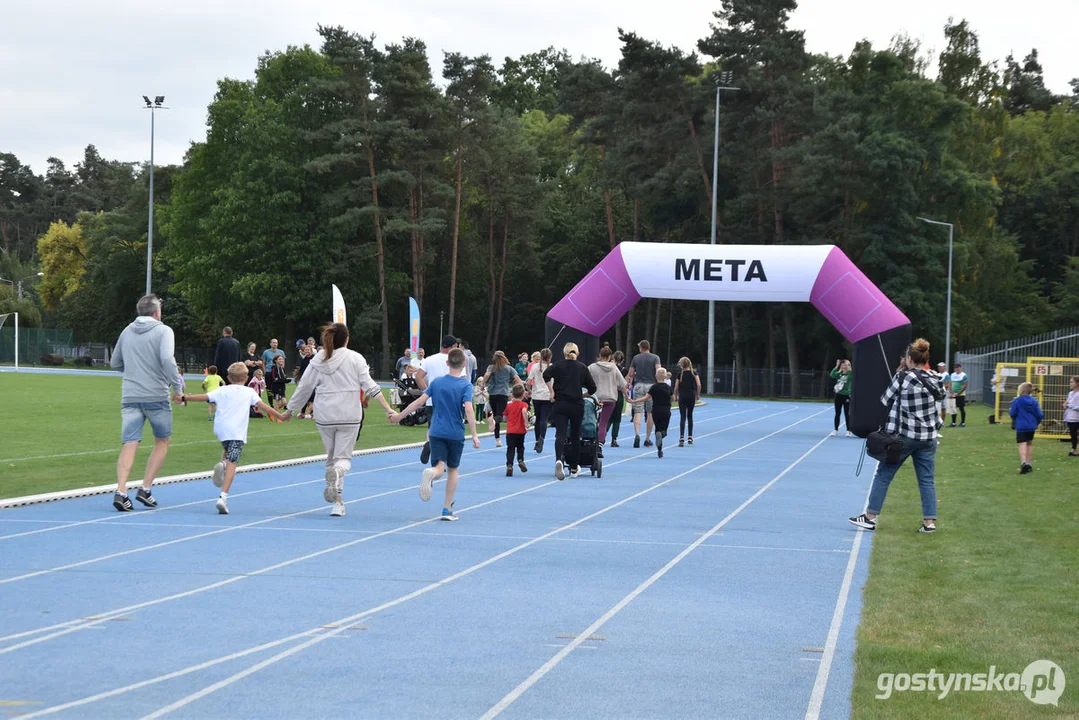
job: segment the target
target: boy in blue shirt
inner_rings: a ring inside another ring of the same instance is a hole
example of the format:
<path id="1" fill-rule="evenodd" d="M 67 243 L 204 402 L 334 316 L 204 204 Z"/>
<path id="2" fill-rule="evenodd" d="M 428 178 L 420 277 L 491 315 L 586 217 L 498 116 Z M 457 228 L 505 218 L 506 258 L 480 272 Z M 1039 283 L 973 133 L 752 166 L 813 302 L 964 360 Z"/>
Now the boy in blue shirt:
<path id="1" fill-rule="evenodd" d="M 441 477 L 443 472 L 447 473 L 444 505 L 441 516 L 442 521 L 454 521 L 458 519 L 452 509 L 464 444 L 464 432 L 462 413 L 470 429 L 474 448 L 480 448 L 473 405 L 473 386 L 464 373 L 467 362 L 464 352 L 457 347 L 448 352 L 447 363 L 449 374 L 435 378 L 421 395 L 402 411 L 390 417 L 390 421 L 396 423 L 432 399 L 433 415 L 429 425 L 430 461 L 433 466 L 423 471 L 419 492 L 421 499 L 425 502 L 431 498 L 433 482 Z"/>
<path id="2" fill-rule="evenodd" d="M 1032 448 L 1034 435 L 1044 416 L 1037 399 L 1032 397 L 1033 385 L 1029 382 L 1024 382 L 1019 387 L 1019 395 L 1012 401 L 1009 412 L 1014 421 L 1017 441 L 1021 463 L 1020 474 L 1026 474 L 1033 471 L 1032 462 Z"/>

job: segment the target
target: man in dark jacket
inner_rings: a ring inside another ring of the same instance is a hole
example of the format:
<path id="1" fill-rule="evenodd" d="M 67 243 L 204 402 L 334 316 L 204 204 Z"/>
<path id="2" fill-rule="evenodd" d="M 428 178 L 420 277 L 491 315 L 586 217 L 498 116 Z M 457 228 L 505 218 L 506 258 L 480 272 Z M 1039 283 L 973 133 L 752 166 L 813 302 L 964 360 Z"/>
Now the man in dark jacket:
<path id="1" fill-rule="evenodd" d="M 222 379 L 225 385 L 229 384 L 227 369 L 232 363 L 239 362 L 241 351 L 240 343 L 236 339 L 232 337 L 232 328 L 227 326 L 223 328 L 223 335 L 217 342 L 214 355 L 214 360 L 213 364 L 218 368 L 218 374 Z"/>

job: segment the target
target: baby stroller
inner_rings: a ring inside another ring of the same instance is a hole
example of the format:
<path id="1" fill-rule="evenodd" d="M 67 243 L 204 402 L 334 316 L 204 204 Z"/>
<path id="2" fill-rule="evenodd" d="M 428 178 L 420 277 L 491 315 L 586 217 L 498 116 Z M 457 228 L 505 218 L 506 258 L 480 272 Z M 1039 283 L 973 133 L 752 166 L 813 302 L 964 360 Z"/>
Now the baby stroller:
<path id="1" fill-rule="evenodd" d="M 581 425 L 579 463 L 581 467 L 589 467 L 591 476 L 602 478 L 602 452 L 598 440 L 599 406 L 596 400 L 590 396 L 584 399 L 584 413 Z"/>
<path id="2" fill-rule="evenodd" d="M 398 411 L 403 411 L 414 401 L 422 395 L 423 391 L 419 389 L 417 381 L 412 377 L 407 377 L 403 379 L 395 378 L 397 407 Z M 406 426 L 421 425 L 429 421 L 430 408 L 424 406 L 401 419 L 400 424 Z"/>

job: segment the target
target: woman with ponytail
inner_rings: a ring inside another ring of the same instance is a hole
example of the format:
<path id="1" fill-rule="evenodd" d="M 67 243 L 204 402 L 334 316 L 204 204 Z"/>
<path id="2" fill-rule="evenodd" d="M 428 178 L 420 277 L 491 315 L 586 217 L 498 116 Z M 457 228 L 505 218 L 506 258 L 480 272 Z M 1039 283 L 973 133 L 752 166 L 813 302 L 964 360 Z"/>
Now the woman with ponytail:
<path id="1" fill-rule="evenodd" d="M 384 406 L 388 418 L 393 412 L 379 385 L 371 378 L 368 364 L 362 355 L 347 348 L 349 336 L 347 327 L 339 322 L 325 325 L 322 334 L 322 350 L 312 359 L 287 407 L 287 411 L 290 415 L 304 407 L 308 400 L 317 390 L 318 400 L 314 408 L 314 419 L 319 431 L 327 454 L 324 499 L 334 505 L 331 516 L 345 516 L 345 508 L 342 497 L 344 476 L 351 467 L 351 460 L 363 419 L 363 409 L 360 399 L 361 390 L 369 398 L 374 397 Z"/>
<path id="2" fill-rule="evenodd" d="M 873 479 L 865 512 L 849 519 L 852 524 L 867 530 L 874 530 L 891 482 L 898 470 L 908 457 L 912 457 L 921 499 L 923 522 L 918 531 L 924 533 L 934 533 L 937 507 L 934 474 L 938 432 L 943 423 L 937 407 L 945 394 L 941 377 L 929 369 L 929 343 L 919 337 L 910 347 L 891 383 L 880 400 L 889 410 L 885 432 L 899 436 L 902 447 L 898 463 L 879 462 Z"/>
<path id="3" fill-rule="evenodd" d="M 555 475 L 558 480 L 565 480 L 565 464 L 569 465 L 571 478 L 579 474 L 580 432 L 584 414 L 584 398 L 582 387 L 592 395 L 596 394 L 596 385 L 588 368 L 578 360 L 579 350 L 575 343 L 569 342 L 563 348 L 564 359 L 549 366 L 542 374 L 543 380 L 553 382 L 554 403 L 550 419 L 556 430 L 555 452 L 556 456 Z"/>
<path id="4" fill-rule="evenodd" d="M 553 357 L 552 351 L 548 348 L 544 348 L 539 352 L 537 361 L 533 364 L 528 373 L 528 383 L 535 411 L 535 423 L 534 427 L 535 443 L 534 449 L 536 453 L 542 453 L 551 410 L 553 405 L 551 383 L 543 378 L 544 372 L 550 367 Z"/>

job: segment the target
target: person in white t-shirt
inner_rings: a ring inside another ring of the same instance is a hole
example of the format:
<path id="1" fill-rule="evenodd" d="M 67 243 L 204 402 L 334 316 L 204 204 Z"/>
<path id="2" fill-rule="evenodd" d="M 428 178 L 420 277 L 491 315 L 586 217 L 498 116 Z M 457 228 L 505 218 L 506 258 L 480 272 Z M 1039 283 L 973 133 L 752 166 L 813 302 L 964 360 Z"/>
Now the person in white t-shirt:
<path id="1" fill-rule="evenodd" d="M 440 353 L 424 358 L 421 362 L 420 369 L 416 372 L 415 377 L 419 389 L 425 391 L 436 378 L 449 375 L 449 369 L 447 361 L 449 352 L 458 345 L 457 339 L 451 335 L 445 335 L 442 340 Z M 430 459 L 430 446 L 429 435 L 421 451 L 420 462 L 426 465 Z M 430 408 L 433 404 L 430 395 L 425 404 Z M 429 413 L 429 417 L 433 417 L 433 410 Z M 430 426 L 428 424 L 428 434 Z"/>
<path id="2" fill-rule="evenodd" d="M 217 405 L 214 417 L 214 431 L 223 448 L 221 461 L 216 464 L 213 471 L 213 481 L 215 486 L 221 489 L 216 505 L 219 514 L 228 514 L 227 498 L 243 448 L 247 441 L 250 412 L 251 407 L 256 407 L 264 413 L 282 422 L 287 422 L 289 417 L 264 403 L 254 389 L 246 385 L 248 372 L 247 366 L 242 362 L 235 362 L 228 367 L 229 384 L 205 394 L 181 395 L 181 401 L 204 401 Z"/>

